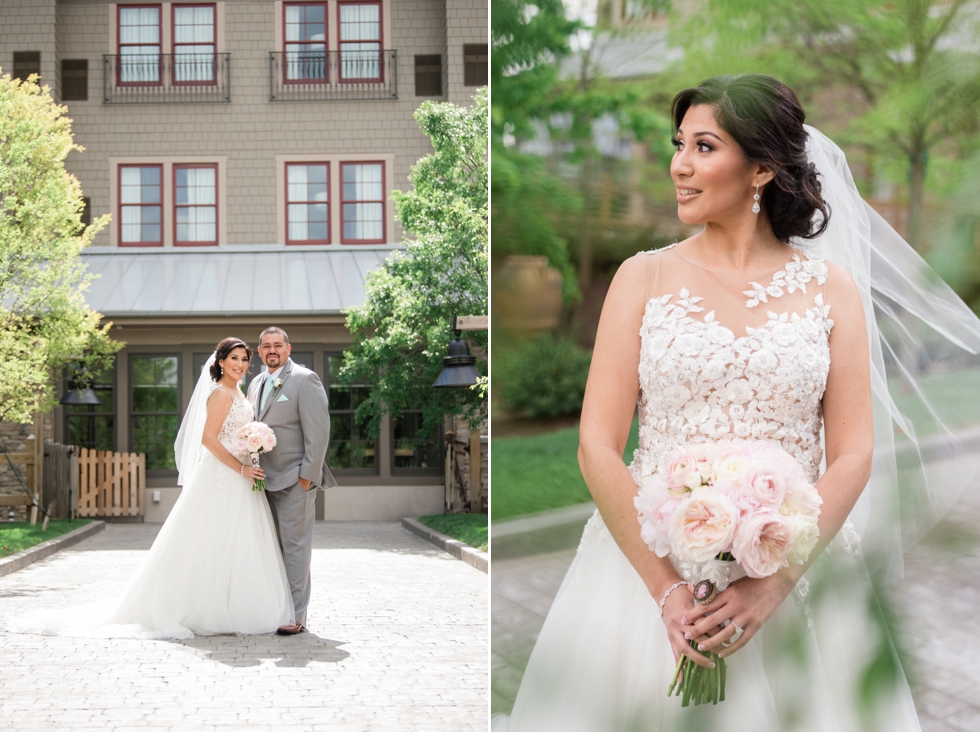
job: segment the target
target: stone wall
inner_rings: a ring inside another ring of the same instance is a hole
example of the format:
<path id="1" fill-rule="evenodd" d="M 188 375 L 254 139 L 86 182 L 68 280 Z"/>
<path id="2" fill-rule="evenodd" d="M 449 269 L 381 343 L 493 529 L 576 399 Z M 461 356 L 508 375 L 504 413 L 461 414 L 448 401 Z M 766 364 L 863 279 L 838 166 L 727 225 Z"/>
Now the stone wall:
<path id="1" fill-rule="evenodd" d="M 33 434 L 34 429 L 33 424 L 20 424 L 9 422 L 0 422 L 0 444 L 9 453 L 21 453 L 25 451 L 27 437 Z M 23 488 L 7 462 L 6 458 L 0 453 L 0 495 L 23 495 Z M 47 414 L 44 419 L 44 439 L 50 442 L 53 438 L 51 415 Z M 22 507 L 14 508 L 15 520 L 22 521 L 26 519 L 26 509 Z M 7 521 L 10 509 L 6 507 L 0 507 L 0 521 Z M 24 466 L 18 464 L 17 469 L 24 478 Z"/>

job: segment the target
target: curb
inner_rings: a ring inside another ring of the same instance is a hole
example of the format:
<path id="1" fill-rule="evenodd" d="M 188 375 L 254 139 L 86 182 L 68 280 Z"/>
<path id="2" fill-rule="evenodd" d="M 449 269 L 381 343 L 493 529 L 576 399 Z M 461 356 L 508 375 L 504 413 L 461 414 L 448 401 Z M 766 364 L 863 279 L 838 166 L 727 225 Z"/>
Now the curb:
<path id="1" fill-rule="evenodd" d="M 574 548 L 579 544 L 585 524 L 596 510 L 595 503 L 588 502 L 508 519 L 493 521 L 489 538 L 495 559 L 514 559 L 527 556 Z"/>
<path id="2" fill-rule="evenodd" d="M 89 524 L 0 560 L 0 577 L 13 573 L 47 557 L 62 549 L 69 547 L 98 532 L 105 528 L 105 521 L 94 521 Z"/>
<path id="3" fill-rule="evenodd" d="M 411 518 L 402 518 L 401 525 L 406 529 L 458 559 L 483 572 L 488 574 L 489 562 L 489 555 L 466 544 L 439 532 Z"/>

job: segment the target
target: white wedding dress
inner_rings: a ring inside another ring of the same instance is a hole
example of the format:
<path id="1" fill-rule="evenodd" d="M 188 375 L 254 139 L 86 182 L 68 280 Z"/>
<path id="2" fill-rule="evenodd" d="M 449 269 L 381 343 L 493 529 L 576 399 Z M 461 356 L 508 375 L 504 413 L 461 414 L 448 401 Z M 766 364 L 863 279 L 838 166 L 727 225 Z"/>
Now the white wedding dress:
<path id="1" fill-rule="evenodd" d="M 890 661 L 896 658 L 887 632 L 868 611 L 878 612 L 857 535 L 849 521 L 773 616 L 748 644 L 727 660 L 727 700 L 717 705 L 681 707 L 680 698 L 665 695 L 676 668 L 658 606 L 596 512 L 586 525 L 578 551 L 556 597 L 529 660 L 510 718 L 497 717 L 492 728 L 509 732 L 593 732 L 702 730 L 713 732 L 853 732 L 871 730 L 906 732 L 920 729 L 909 688 L 900 668 L 869 716 L 863 718 L 858 693 L 865 670 L 877 652 Z M 671 247 L 645 255 L 648 277 L 639 366 L 640 445 L 629 468 L 637 484 L 653 473 L 674 446 L 736 437 L 771 441 L 794 455 L 814 483 L 822 470 L 822 400 L 830 365 L 829 337 L 834 325 L 834 293 L 847 275 L 819 259 L 797 254 L 780 270 L 753 278 L 712 272 L 692 264 Z M 679 574 L 692 581 L 689 568 L 677 566 Z"/>
<path id="2" fill-rule="evenodd" d="M 10 632 L 95 636 L 186 639 L 196 635 L 269 633 L 294 620 L 291 595 L 271 512 L 264 492 L 252 490 L 251 482 L 203 449 L 184 482 L 182 493 L 154 542 L 143 565 L 119 599 L 73 608 L 37 611 L 8 621 Z M 218 440 L 244 464 L 247 454 L 236 454 L 236 431 L 253 420 L 253 406 L 242 397 L 235 399 L 219 431 Z"/>

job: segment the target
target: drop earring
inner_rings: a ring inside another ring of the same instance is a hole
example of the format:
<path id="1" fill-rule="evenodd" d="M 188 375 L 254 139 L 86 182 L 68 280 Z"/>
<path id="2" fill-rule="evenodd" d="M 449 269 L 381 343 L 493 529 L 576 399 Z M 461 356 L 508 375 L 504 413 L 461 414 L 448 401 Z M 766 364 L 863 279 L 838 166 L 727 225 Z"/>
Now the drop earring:
<path id="1" fill-rule="evenodd" d="M 759 184 L 756 184 L 756 191 L 753 197 L 754 201 L 751 209 L 754 214 L 759 214 L 761 209 L 759 203 L 760 197 L 759 192 Z"/>

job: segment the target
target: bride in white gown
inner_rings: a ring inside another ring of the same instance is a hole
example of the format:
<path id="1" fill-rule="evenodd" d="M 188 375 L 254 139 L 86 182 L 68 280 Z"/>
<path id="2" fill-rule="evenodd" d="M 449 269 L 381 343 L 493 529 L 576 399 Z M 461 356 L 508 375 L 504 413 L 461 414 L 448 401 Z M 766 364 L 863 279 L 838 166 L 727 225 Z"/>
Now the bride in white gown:
<path id="1" fill-rule="evenodd" d="M 263 492 L 251 490 L 253 479 L 264 477 L 261 470 L 247 465 L 248 455 L 240 450 L 235 432 L 253 420 L 253 408 L 237 387 L 247 369 L 252 352 L 242 340 L 230 337 L 219 343 L 200 377 L 184 417 L 175 448 L 183 491 L 151 547 L 144 564 L 119 599 L 59 610 L 41 610 L 12 619 L 7 626 L 11 632 L 51 634 L 184 639 L 196 635 L 272 633 L 294 620 L 291 594 L 269 505 Z"/>
<path id="2" fill-rule="evenodd" d="M 493 728 L 510 732 L 730 731 L 907 732 L 920 729 L 910 690 L 876 608 L 861 543 L 868 513 L 889 516 L 881 500 L 882 480 L 865 489 L 881 454 L 874 438 L 891 445 L 887 389 L 882 390 L 868 272 L 881 252 L 847 244 L 860 233 L 855 205 L 869 224 L 839 148 L 803 123 L 804 113 L 792 91 L 771 77 L 746 75 L 710 79 L 674 99 L 675 153 L 671 166 L 681 221 L 705 226 L 697 235 L 663 250 L 638 254 L 623 264 L 608 291 L 599 325 L 581 419 L 579 463 L 597 507 L 535 645 L 510 717 L 495 717 Z M 789 565 L 767 579 L 739 579 L 701 610 L 694 610 L 688 569 L 656 556 L 641 539 L 634 500 L 638 487 L 677 445 L 736 438 L 767 440 L 795 455 L 823 498 L 819 544 L 805 566 Z M 727 698 L 722 704 L 684 707 L 666 692 L 681 653 L 703 666 L 712 662 L 689 645 L 689 637 L 727 658 Z M 898 668 L 878 690 L 877 706 L 865 706 L 860 692 L 875 659 L 879 668 Z M 639 405 L 640 445 L 629 468 L 621 460 L 635 406 Z M 974 344 L 980 342 L 974 317 L 960 314 Z M 814 165 L 818 149 L 835 157 L 818 170 Z"/>

